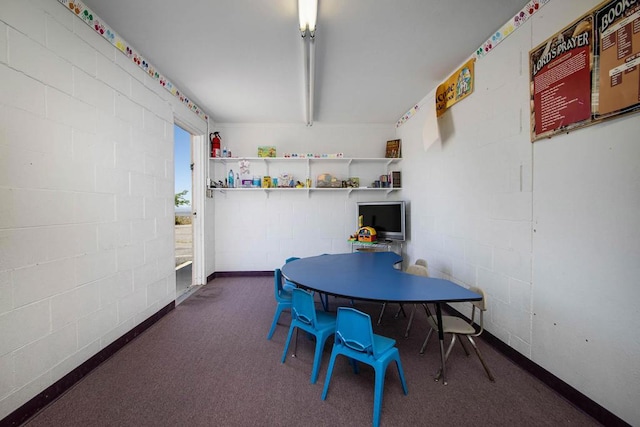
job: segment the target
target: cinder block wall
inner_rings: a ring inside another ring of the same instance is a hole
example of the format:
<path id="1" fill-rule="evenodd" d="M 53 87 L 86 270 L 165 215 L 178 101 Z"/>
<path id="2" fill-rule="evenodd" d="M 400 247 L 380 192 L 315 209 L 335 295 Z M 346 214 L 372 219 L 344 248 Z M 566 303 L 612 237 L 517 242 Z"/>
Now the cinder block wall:
<path id="1" fill-rule="evenodd" d="M 485 318 L 488 331 L 531 360 L 632 425 L 640 424 L 635 396 L 640 396 L 640 341 L 623 326 L 637 324 L 638 313 L 640 262 L 640 170 L 637 165 L 640 158 L 640 116 L 635 114 L 531 143 L 529 131 L 530 121 L 528 52 L 601 2 L 594 0 L 579 2 L 551 1 L 475 65 L 475 92 L 455 106 L 439 120 L 443 141 L 424 151 L 422 137 L 426 108 L 400 128 L 397 136 L 403 139 L 403 168 L 404 196 L 411 200 L 411 241 L 407 249 L 410 259 L 427 258 L 431 273 L 465 285 L 479 286 L 487 290 L 489 309 Z M 424 99 L 433 100 L 433 92 Z"/>
<path id="2" fill-rule="evenodd" d="M 0 420 L 175 298 L 173 223 L 173 131 L 174 113 L 205 135 L 206 123 L 191 113 L 130 60 L 58 2 L 4 1 L 0 10 Z"/>

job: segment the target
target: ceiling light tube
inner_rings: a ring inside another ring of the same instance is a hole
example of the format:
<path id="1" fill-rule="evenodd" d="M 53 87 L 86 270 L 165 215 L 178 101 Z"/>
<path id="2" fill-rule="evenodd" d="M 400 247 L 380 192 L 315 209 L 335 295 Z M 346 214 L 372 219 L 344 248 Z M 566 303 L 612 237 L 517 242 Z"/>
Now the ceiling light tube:
<path id="1" fill-rule="evenodd" d="M 314 87 L 315 83 L 314 78 L 315 72 L 315 41 L 314 37 L 316 28 L 318 0 L 298 0 L 299 24 L 303 45 L 304 86 L 304 98 L 305 122 L 307 126 L 312 126 L 313 121 Z M 310 37 L 306 37 L 308 31 Z"/>
<path id="2" fill-rule="evenodd" d="M 316 28 L 317 14 L 317 0 L 298 0 L 299 24 L 299 28 L 304 38 L 304 33 L 308 30 L 312 38 L 314 36 Z"/>
<path id="3" fill-rule="evenodd" d="M 312 36 L 309 41 L 309 80 L 308 103 L 307 126 L 312 126 L 313 122 L 314 100 L 315 71 L 315 42 Z"/>
<path id="4" fill-rule="evenodd" d="M 310 102 L 310 73 L 309 52 L 307 40 L 304 36 L 302 39 L 303 45 L 303 58 L 304 80 L 304 101 L 305 123 L 308 127 L 310 122 L 310 108 L 309 110 Z"/>

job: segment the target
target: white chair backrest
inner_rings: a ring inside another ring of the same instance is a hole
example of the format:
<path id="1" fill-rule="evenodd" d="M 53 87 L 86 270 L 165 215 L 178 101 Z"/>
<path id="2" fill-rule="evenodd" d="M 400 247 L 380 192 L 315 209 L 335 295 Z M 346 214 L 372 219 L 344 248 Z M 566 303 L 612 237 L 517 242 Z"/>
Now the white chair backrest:
<path id="1" fill-rule="evenodd" d="M 414 265 L 411 265 L 407 268 L 406 273 L 415 275 L 428 277 L 428 272 L 426 267 L 419 265 Z"/>
<path id="2" fill-rule="evenodd" d="M 473 301 L 472 304 L 476 307 L 483 312 L 487 310 L 486 294 L 485 293 L 481 288 L 471 286 L 469 289 L 470 290 L 481 295 L 482 296 L 482 300 L 478 301 Z"/>

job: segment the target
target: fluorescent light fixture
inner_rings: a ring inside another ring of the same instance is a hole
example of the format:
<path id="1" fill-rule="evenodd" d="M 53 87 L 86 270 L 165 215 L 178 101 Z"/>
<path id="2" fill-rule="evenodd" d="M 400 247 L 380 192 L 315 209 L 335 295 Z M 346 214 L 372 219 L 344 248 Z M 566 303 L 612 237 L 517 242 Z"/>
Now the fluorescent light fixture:
<path id="1" fill-rule="evenodd" d="M 316 29 L 317 13 L 317 0 L 298 0 L 299 22 L 299 26 L 300 30 L 304 38 L 304 33 L 308 30 L 312 38 L 313 37 Z"/>
<path id="2" fill-rule="evenodd" d="M 315 34 L 317 18 L 317 12 L 318 0 L 298 0 L 299 22 L 299 28 L 301 33 L 303 44 L 304 91 L 305 113 L 305 121 L 307 126 L 312 126 L 313 122 L 314 83 L 315 53 Z M 308 31 L 310 37 L 306 37 Z"/>

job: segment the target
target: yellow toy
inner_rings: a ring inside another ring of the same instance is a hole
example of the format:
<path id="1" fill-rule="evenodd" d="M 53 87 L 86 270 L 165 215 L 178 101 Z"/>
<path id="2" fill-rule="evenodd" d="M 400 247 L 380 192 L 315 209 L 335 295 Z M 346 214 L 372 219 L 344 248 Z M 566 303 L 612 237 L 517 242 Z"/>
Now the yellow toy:
<path id="1" fill-rule="evenodd" d="M 365 242 L 372 243 L 377 241 L 377 233 L 375 229 L 371 227 L 367 226 L 363 227 L 361 227 L 358 231 L 358 241 L 361 242 Z"/>

